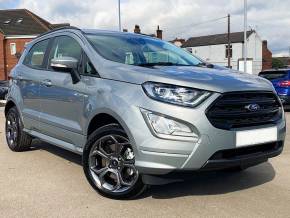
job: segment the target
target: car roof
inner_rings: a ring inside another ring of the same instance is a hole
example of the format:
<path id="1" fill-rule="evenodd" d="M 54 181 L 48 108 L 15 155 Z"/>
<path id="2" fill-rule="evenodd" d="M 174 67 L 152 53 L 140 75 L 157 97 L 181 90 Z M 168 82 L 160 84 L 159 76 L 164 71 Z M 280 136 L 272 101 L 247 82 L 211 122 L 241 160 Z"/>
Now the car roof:
<path id="1" fill-rule="evenodd" d="M 281 68 L 277 69 L 269 69 L 262 71 L 261 72 L 261 73 L 266 72 L 273 72 L 286 71 L 290 71 L 290 68 Z"/>
<path id="2" fill-rule="evenodd" d="M 48 34 L 53 33 L 59 31 L 68 31 L 66 30 L 74 31 L 78 31 L 82 33 L 83 34 L 102 34 L 119 35 L 128 35 L 136 37 L 147 37 L 151 38 L 153 37 L 145 34 L 140 34 L 125 32 L 109 30 L 93 29 L 82 29 L 72 26 L 64 26 L 66 27 L 57 28 L 50 31 L 44 33 L 38 36 L 37 38 L 39 38 L 43 36 L 50 35 Z M 154 39 L 159 39 L 157 38 L 156 38 Z"/>
<path id="3" fill-rule="evenodd" d="M 26 44 L 25 47 L 26 48 L 31 46 L 39 40 L 37 39 L 49 37 L 50 34 L 54 33 L 59 31 L 79 32 L 82 34 L 104 34 L 120 36 L 124 36 L 139 37 L 148 38 L 152 39 L 152 38 L 156 40 L 160 40 L 160 39 L 144 34 L 140 34 L 125 32 L 109 30 L 93 29 L 82 29 L 72 26 L 67 26 L 63 27 L 57 28 L 39 35 L 32 41 Z"/>

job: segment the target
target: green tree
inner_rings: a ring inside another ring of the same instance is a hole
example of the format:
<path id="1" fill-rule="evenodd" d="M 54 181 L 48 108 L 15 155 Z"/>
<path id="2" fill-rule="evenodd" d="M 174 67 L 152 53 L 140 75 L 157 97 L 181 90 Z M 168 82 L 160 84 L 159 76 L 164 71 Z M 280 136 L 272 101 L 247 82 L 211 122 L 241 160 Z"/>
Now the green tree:
<path id="1" fill-rule="evenodd" d="M 284 63 L 278 58 L 273 58 L 272 61 L 272 68 L 276 69 L 279 68 L 283 68 L 284 67 Z"/>

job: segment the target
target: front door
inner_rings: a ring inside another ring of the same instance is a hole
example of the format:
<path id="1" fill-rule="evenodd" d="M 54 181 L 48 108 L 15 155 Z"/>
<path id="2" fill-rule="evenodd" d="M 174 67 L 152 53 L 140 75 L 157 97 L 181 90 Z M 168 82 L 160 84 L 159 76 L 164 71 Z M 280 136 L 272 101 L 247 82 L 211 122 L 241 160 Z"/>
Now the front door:
<path id="1" fill-rule="evenodd" d="M 51 59 L 64 56 L 76 58 L 80 63 L 82 56 L 82 49 L 76 38 L 69 36 L 59 36 L 54 39 L 48 58 L 47 70 L 41 73 L 42 80 L 39 93 L 41 109 L 40 118 L 40 123 L 41 133 L 75 146 L 81 146 L 82 142 L 81 140 L 83 133 L 83 122 L 84 92 L 84 83 L 81 81 L 76 84 L 73 84 L 70 73 L 64 72 L 54 71 L 50 66 Z"/>

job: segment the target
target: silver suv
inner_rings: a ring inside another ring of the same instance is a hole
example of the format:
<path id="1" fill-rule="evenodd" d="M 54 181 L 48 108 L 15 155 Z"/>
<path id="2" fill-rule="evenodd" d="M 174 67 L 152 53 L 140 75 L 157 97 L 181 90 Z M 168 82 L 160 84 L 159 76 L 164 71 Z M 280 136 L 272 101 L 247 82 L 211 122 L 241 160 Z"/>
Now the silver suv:
<path id="1" fill-rule="evenodd" d="M 270 82 L 265 79 L 205 63 L 184 50 L 164 41 L 144 35 L 117 32 L 93 30 L 82 30 L 71 27 L 52 31 L 40 36 L 27 45 L 17 65 L 12 71 L 7 103 L 5 110 L 6 120 L 6 137 L 9 148 L 14 151 L 23 151 L 31 145 L 32 139 L 37 138 L 60 147 L 82 155 L 84 172 L 91 186 L 104 196 L 117 199 L 131 198 L 141 193 L 148 185 L 161 184 L 183 180 L 183 175 L 197 171 L 218 170 L 240 170 L 266 161 L 282 152 L 286 129 L 283 108 Z"/>

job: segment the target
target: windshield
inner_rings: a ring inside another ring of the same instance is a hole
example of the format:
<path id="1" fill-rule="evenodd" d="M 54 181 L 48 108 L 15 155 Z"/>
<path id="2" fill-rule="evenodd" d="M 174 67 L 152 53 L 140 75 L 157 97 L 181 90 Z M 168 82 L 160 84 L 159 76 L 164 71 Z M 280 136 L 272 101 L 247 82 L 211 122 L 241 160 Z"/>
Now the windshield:
<path id="1" fill-rule="evenodd" d="M 191 54 L 184 50 L 175 46 L 170 43 L 151 37 L 146 37 L 141 35 L 134 36 L 136 35 L 124 34 L 117 35 L 105 34 L 86 34 L 87 38 L 98 53 L 106 59 L 117 62 L 130 65 L 145 66 L 163 65 L 165 66 L 169 65 L 180 66 L 196 66 L 205 65 L 202 61 L 195 57 Z"/>

